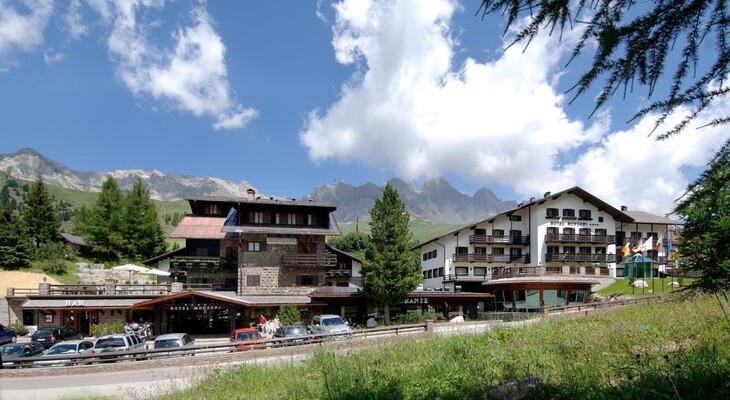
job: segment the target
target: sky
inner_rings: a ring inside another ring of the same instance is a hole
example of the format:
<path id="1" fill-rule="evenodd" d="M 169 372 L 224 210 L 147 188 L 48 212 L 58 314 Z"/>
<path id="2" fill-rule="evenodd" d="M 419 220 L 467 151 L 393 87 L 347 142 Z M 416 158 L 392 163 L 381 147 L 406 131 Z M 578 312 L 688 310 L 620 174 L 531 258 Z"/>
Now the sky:
<path id="1" fill-rule="evenodd" d="M 11 153 L 28 146 L 76 171 L 110 171 L 122 169 L 155 169 L 164 173 L 216 177 L 235 182 L 248 181 L 263 194 L 299 198 L 318 186 L 344 181 L 354 185 L 400 178 L 418 186 L 431 177 L 443 176 L 459 191 L 470 195 L 483 186 L 493 190 L 501 199 L 521 201 L 548 191 L 556 192 L 578 185 L 613 205 L 660 214 L 671 212 L 674 203 L 730 135 L 730 127 L 695 128 L 730 109 L 727 99 L 714 104 L 684 133 L 659 143 L 651 135 L 654 116 L 628 122 L 637 109 L 648 102 L 646 89 L 638 88 L 625 99 L 618 96 L 592 117 L 594 93 L 586 93 L 571 104 L 570 88 L 591 59 L 585 57 L 565 66 L 578 33 L 539 37 L 529 46 L 508 46 L 512 32 L 504 34 L 504 17 L 475 15 L 480 1 L 432 0 L 250 1 L 80 0 L 0 0 L 0 153 Z M 681 109 L 668 123 L 683 117 Z"/>

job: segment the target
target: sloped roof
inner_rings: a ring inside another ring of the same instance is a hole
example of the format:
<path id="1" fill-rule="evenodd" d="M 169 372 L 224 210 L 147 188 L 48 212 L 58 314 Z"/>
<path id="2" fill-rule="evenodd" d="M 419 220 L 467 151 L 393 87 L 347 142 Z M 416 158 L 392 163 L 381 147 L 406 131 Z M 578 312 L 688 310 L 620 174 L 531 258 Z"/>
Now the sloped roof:
<path id="1" fill-rule="evenodd" d="M 61 235 L 64 239 L 66 241 L 71 244 L 79 246 L 88 247 L 89 245 L 82 237 L 74 235 L 67 233 L 61 233 Z"/>
<path id="2" fill-rule="evenodd" d="M 205 292 L 190 290 L 185 291 L 140 302 L 134 304 L 134 308 L 146 308 L 154 305 L 168 302 L 172 300 L 196 297 L 208 298 L 214 300 L 244 306 L 257 306 L 286 304 L 303 305 L 311 303 L 311 297 L 304 295 L 249 295 L 239 296 L 232 292 Z"/>
<path id="3" fill-rule="evenodd" d="M 632 223 L 647 224 L 672 225 L 678 225 L 682 222 L 677 221 L 661 216 L 642 211 L 638 211 L 624 210 L 623 212 L 628 215 L 633 219 Z"/>
<path id="4" fill-rule="evenodd" d="M 181 220 L 170 235 L 171 238 L 209 239 L 223 239 L 226 237 L 226 233 L 222 231 L 226 218 L 222 217 L 205 217 L 188 215 Z"/>

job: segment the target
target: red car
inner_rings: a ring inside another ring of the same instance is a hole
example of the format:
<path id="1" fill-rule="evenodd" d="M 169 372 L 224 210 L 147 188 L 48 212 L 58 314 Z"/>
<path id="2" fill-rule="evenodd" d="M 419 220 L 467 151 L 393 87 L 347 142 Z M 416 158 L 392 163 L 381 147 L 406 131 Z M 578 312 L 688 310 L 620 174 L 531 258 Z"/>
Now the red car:
<path id="1" fill-rule="evenodd" d="M 265 339 L 256 328 L 241 328 L 233 331 L 230 337 L 230 341 L 236 343 L 235 349 L 241 351 L 246 350 L 266 348 L 264 344 Z"/>

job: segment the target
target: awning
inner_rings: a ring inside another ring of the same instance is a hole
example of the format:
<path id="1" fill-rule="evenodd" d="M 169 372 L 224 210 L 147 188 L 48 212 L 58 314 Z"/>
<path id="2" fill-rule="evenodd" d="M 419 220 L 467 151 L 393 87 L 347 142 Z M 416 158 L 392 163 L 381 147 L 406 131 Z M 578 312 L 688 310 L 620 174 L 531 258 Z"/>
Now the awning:
<path id="1" fill-rule="evenodd" d="M 36 309 L 120 309 L 131 308 L 135 303 L 143 301 L 145 299 L 30 299 L 21 304 L 21 309 L 27 310 Z"/>

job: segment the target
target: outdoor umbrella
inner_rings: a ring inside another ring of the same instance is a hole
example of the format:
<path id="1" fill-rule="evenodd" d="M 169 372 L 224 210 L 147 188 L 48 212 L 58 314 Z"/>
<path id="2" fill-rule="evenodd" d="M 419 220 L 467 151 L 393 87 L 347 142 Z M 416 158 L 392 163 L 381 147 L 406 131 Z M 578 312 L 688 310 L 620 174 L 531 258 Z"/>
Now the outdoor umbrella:
<path id="1" fill-rule="evenodd" d="M 117 267 L 112 267 L 112 270 L 123 271 L 128 271 L 129 273 L 129 280 L 131 283 L 132 279 L 132 274 L 135 273 L 146 273 L 150 270 L 148 268 L 132 264 L 123 264 L 125 265 L 115 266 Z"/>
<path id="2" fill-rule="evenodd" d="M 147 271 L 142 274 L 152 275 L 155 276 L 155 282 L 157 282 L 157 277 L 160 276 L 170 277 L 170 272 L 152 268 Z"/>

